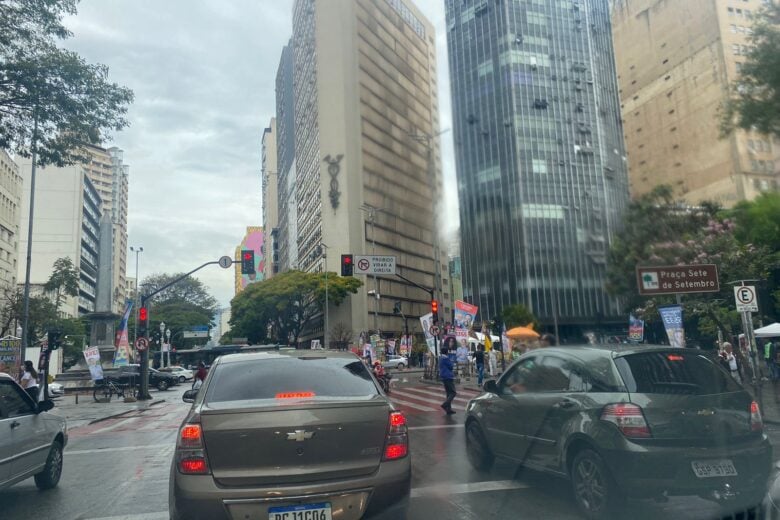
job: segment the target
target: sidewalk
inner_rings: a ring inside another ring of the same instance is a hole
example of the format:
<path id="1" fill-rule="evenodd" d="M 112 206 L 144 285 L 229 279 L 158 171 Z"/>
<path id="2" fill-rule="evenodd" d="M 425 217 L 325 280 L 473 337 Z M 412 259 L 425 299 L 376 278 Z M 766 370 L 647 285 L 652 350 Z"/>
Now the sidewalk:
<path id="1" fill-rule="evenodd" d="M 141 401 L 126 403 L 121 399 L 114 398 L 110 403 L 96 403 L 91 395 L 83 394 L 74 395 L 70 394 L 54 399 L 55 408 L 50 412 L 67 418 L 68 429 L 77 428 L 141 410 L 163 403 L 166 399 L 156 397 L 148 401 Z"/>

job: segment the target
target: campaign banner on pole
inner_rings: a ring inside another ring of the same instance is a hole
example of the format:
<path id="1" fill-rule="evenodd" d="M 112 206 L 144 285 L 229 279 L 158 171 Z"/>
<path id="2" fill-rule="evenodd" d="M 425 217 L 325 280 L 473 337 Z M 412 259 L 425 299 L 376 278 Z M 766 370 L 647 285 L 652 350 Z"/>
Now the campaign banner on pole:
<path id="1" fill-rule="evenodd" d="M 125 312 L 120 322 L 119 329 L 116 334 L 116 349 L 114 355 L 114 366 L 116 367 L 129 365 L 130 361 L 131 351 L 129 343 L 128 332 L 128 322 L 131 310 L 133 307 L 133 300 L 127 300 Z"/>
<path id="2" fill-rule="evenodd" d="M 89 368 L 91 376 L 93 380 L 99 380 L 103 379 L 103 370 L 100 361 L 100 353 L 98 347 L 87 347 L 83 352 L 85 360 Z"/>
<path id="3" fill-rule="evenodd" d="M 392 339 L 387 341 L 387 347 L 389 356 L 390 355 L 395 355 L 396 351 L 396 340 Z"/>
<path id="4" fill-rule="evenodd" d="M 478 307 L 460 300 L 456 300 L 454 311 L 454 326 L 456 330 L 461 328 L 467 330 L 471 328 L 474 322 L 478 309 Z"/>
<path id="5" fill-rule="evenodd" d="M 13 336 L 7 336 L 0 339 L 0 372 L 6 373 L 14 377 L 18 376 L 21 366 L 21 339 Z"/>
<path id="6" fill-rule="evenodd" d="M 430 330 L 433 325 L 432 312 L 422 316 L 420 318 L 421 325 L 425 335 L 427 345 L 429 350 L 431 354 L 435 354 L 434 336 L 432 334 Z"/>
<path id="7" fill-rule="evenodd" d="M 628 337 L 629 341 L 640 343 L 644 340 L 644 321 L 637 318 L 630 314 L 629 319 L 629 326 Z"/>
<path id="8" fill-rule="evenodd" d="M 659 311 L 666 330 L 670 345 L 673 347 L 685 348 L 685 340 L 682 313 L 682 308 L 679 304 L 674 306 L 660 307 Z"/>

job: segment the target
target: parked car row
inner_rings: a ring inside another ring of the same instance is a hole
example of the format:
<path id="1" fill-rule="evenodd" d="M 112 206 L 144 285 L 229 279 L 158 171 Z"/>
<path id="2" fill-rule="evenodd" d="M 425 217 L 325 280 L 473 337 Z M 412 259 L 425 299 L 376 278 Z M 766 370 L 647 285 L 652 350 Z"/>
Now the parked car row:
<path id="1" fill-rule="evenodd" d="M 109 377 L 123 384 L 134 386 L 140 384 L 140 372 L 141 368 L 139 364 L 129 364 L 112 370 L 108 370 L 104 372 L 105 377 Z M 149 366 L 149 385 L 163 391 L 173 386 L 180 384 L 180 380 L 179 376 L 172 373 L 161 372 Z"/>

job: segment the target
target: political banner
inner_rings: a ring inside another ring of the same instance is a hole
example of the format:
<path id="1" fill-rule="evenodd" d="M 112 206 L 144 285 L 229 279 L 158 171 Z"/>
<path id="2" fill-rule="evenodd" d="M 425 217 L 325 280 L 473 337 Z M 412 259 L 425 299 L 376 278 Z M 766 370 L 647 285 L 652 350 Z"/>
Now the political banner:
<path id="1" fill-rule="evenodd" d="M 0 339 L 0 372 L 9 374 L 14 377 L 17 377 L 20 371 L 21 365 L 21 339 L 13 336 L 7 336 Z"/>
<path id="2" fill-rule="evenodd" d="M 456 330 L 461 328 L 467 330 L 471 328 L 475 320 L 478 309 L 478 307 L 460 300 L 455 301 L 454 316 L 454 326 Z"/>
<path id="3" fill-rule="evenodd" d="M 84 357 L 90 371 L 91 376 L 93 380 L 99 380 L 103 379 L 103 370 L 100 361 L 100 353 L 98 347 L 87 347 L 83 352 Z"/>
<path id="4" fill-rule="evenodd" d="M 387 347 L 388 355 L 395 355 L 396 347 L 396 339 L 392 339 L 387 341 Z"/>
<path id="5" fill-rule="evenodd" d="M 430 330 L 433 325 L 432 313 L 429 313 L 420 317 L 421 326 L 425 335 L 427 345 L 430 353 L 435 354 L 434 336 L 432 335 Z"/>
<path id="6" fill-rule="evenodd" d="M 644 321 L 637 318 L 630 314 L 629 321 L 629 326 L 628 337 L 629 341 L 640 343 L 644 340 Z"/>
<path id="7" fill-rule="evenodd" d="M 130 363 L 131 351 L 128 335 L 128 322 L 131 310 L 133 307 L 133 300 L 127 300 L 126 305 L 125 312 L 120 322 L 119 328 L 116 334 L 116 349 L 114 355 L 114 361 L 113 363 L 115 367 L 124 366 L 128 365 Z"/>
<path id="8" fill-rule="evenodd" d="M 400 355 L 406 356 L 410 353 L 411 349 L 411 337 L 406 335 L 401 337 L 400 350 Z"/>
<path id="9" fill-rule="evenodd" d="M 661 307 L 658 309 L 666 330 L 670 345 L 673 347 L 685 348 L 685 340 L 682 313 L 682 307 L 678 305 L 672 305 L 674 306 Z"/>

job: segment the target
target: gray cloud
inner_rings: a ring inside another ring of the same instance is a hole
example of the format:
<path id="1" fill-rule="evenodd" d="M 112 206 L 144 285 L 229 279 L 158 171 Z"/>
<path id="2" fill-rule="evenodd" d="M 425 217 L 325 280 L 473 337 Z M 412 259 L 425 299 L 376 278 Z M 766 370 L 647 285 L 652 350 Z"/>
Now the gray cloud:
<path id="1" fill-rule="evenodd" d="M 275 112 L 275 77 L 280 53 L 291 34 L 292 1 L 220 0 L 81 0 L 79 14 L 67 21 L 75 36 L 65 46 L 82 54 L 89 61 L 108 65 L 111 79 L 135 90 L 136 100 L 129 112 L 131 127 L 113 136 L 110 144 L 125 149 L 124 160 L 130 165 L 129 244 L 144 247 L 140 263 L 141 278 L 151 273 L 187 271 L 199 264 L 233 252 L 248 226 L 261 224 L 260 142 L 262 131 Z M 417 4 L 436 26 L 442 130 L 450 127 L 450 99 L 443 2 L 424 0 Z M 233 271 L 213 267 L 204 269 L 197 275 L 225 306 L 233 295 Z M 451 131 L 442 135 L 446 213 L 457 215 Z M 127 274 L 134 275 L 135 263 L 131 256 Z"/>

